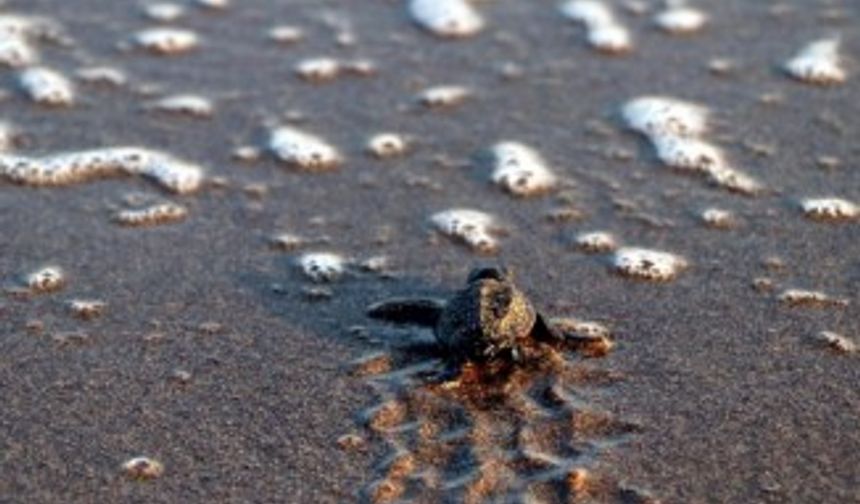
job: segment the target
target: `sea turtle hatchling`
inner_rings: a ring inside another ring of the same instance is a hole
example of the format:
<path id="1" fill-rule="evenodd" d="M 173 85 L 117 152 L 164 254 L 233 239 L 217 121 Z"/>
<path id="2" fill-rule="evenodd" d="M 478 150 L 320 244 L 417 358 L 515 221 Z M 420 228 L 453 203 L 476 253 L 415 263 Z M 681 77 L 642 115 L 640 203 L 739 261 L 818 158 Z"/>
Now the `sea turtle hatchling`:
<path id="1" fill-rule="evenodd" d="M 387 348 L 356 361 L 355 375 L 365 377 L 378 400 L 360 416 L 368 431 L 367 440 L 383 440 L 386 447 L 397 447 L 394 457 L 384 449 L 384 458 L 374 465 L 379 475 L 366 488 L 367 501 L 374 504 L 411 501 L 432 502 L 506 502 L 519 495 L 555 503 L 564 493 L 564 502 L 604 502 L 655 503 L 648 495 L 590 467 L 605 445 L 614 447 L 641 427 L 594 408 L 575 390 L 579 386 L 607 386 L 624 377 L 579 358 L 604 356 L 613 346 L 606 328 L 598 322 L 585 322 L 567 318 L 546 319 L 515 284 L 509 271 L 498 267 L 483 267 L 472 270 L 465 285 L 446 301 L 427 298 L 393 298 L 370 305 L 367 313 L 370 317 L 396 323 L 425 326 L 434 330 L 435 340 L 429 349 L 422 335 L 403 334 Z"/>
<path id="2" fill-rule="evenodd" d="M 521 362 L 532 354 L 531 350 L 546 345 L 578 350 L 590 355 L 603 355 L 611 348 L 612 342 L 604 335 L 584 334 L 569 330 L 570 326 L 562 321 L 549 323 L 514 283 L 511 274 L 503 267 L 480 267 L 472 270 L 468 276 L 467 285 L 447 301 L 429 298 L 393 298 L 373 304 L 367 309 L 369 317 L 397 323 L 406 323 L 432 327 L 437 341 L 446 356 L 452 361 L 485 362 Z"/>

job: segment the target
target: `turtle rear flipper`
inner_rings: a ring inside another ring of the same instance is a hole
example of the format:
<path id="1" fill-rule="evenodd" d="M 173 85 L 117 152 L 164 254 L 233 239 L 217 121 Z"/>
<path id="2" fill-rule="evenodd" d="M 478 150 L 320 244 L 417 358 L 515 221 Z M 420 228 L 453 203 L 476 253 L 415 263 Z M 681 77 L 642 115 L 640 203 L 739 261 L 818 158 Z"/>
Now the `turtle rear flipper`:
<path id="1" fill-rule="evenodd" d="M 392 298 L 372 304 L 368 307 L 366 313 L 368 317 L 402 324 L 412 324 L 430 327 L 435 326 L 445 306 L 445 302 L 439 299 L 427 298 Z"/>

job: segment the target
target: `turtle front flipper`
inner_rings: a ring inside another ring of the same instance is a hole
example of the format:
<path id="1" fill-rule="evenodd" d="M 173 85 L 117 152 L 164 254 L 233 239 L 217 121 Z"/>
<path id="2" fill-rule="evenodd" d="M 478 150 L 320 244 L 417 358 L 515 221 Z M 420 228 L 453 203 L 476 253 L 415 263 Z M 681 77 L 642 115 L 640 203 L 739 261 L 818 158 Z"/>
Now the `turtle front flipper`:
<path id="1" fill-rule="evenodd" d="M 429 327 L 435 326 L 446 304 L 443 300 L 428 298 L 392 298 L 372 304 L 368 307 L 366 313 L 368 317 L 400 324 L 412 324 Z"/>
<path id="2" fill-rule="evenodd" d="M 537 312 L 534 325 L 531 331 L 531 337 L 536 341 L 552 344 L 559 344 L 563 342 L 565 338 L 564 333 L 557 328 L 546 321 L 542 314 L 538 313 Z"/>

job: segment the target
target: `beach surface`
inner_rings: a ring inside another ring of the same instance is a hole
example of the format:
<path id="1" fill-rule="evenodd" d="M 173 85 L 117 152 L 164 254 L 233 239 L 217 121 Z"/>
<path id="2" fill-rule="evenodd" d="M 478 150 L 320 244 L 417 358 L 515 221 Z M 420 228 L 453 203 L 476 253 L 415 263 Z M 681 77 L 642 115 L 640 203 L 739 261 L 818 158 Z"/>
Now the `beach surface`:
<path id="1" fill-rule="evenodd" d="M 0 15 L 44 17 L 55 25 L 49 34 L 29 37 L 42 63 L 70 79 L 75 103 L 60 107 L 34 103 L 18 82 L 22 69 L 3 69 L 0 117 L 16 131 L 4 155 L 34 156 L 124 146 L 152 149 L 201 167 L 206 176 L 198 190 L 178 194 L 149 176 L 113 176 L 48 187 L 0 181 L 0 269 L 5 290 L 0 312 L 0 503 L 361 502 L 386 500 L 374 488 L 391 477 L 390 452 L 405 449 L 417 466 L 399 502 L 530 502 L 564 502 L 577 496 L 512 466 L 503 473 L 516 488 L 481 493 L 468 484 L 492 468 L 473 432 L 442 467 L 409 439 L 397 446 L 365 424 L 380 397 L 372 379 L 355 372 L 357 360 L 388 353 L 394 364 L 415 362 L 402 340 L 433 337 L 426 331 L 384 325 L 364 317 L 369 303 L 393 296 L 450 296 L 477 264 L 502 263 L 515 272 L 517 283 L 548 316 L 597 321 L 610 329 L 616 347 L 600 360 L 569 356 L 572 365 L 613 374 L 612 383 L 562 383 L 579 407 L 635 426 L 607 439 L 588 438 L 566 452 L 558 467 L 582 467 L 622 489 L 596 502 L 749 503 L 860 502 L 860 354 L 822 341 L 824 330 L 860 344 L 860 227 L 856 218 L 814 219 L 801 206 L 807 198 L 839 198 L 860 204 L 857 56 L 860 52 L 860 6 L 852 0 L 779 2 L 690 1 L 709 21 L 695 33 L 671 36 L 653 25 L 659 2 L 607 2 L 634 41 L 628 54 L 606 56 L 588 45 L 585 27 L 562 16 L 554 3 L 498 0 L 473 4 L 486 23 L 480 33 L 457 40 L 441 39 L 416 24 L 403 1 L 237 0 L 222 10 L 183 2 L 184 14 L 170 23 L 149 19 L 138 2 L 87 0 L 8 0 Z M 698 104 L 711 111 L 706 139 L 762 187 L 755 195 L 740 194 L 665 166 L 646 137 L 630 130 L 620 111 L 631 99 L 656 95 Z M 484 153 L 501 141 L 518 141 L 537 150 L 560 181 L 552 190 L 531 197 L 514 197 L 492 182 Z M 584 254 L 576 236 L 588 231 L 608 231 L 623 246 L 670 252 L 687 264 L 667 281 L 647 281 L 620 274 L 612 252 Z M 336 170 L 310 171 L 279 161 L 267 144 L 277 126 L 290 126 L 324 139 L 342 158 Z M 494 254 L 481 253 L 433 229 L 432 215 L 457 207 L 484 211 L 503 227 Z M 847 71 L 845 82 L 819 86 L 791 78 L 782 67 L 811 41 L 836 36 Z M 478 425 L 498 435 L 533 421 L 446 396 L 441 406 L 413 411 L 418 426 L 456 410 L 466 431 Z M 185 54 L 154 55 L 135 41 L 135 33 L 158 25 L 193 30 L 200 44 Z M 181 205 L 185 217 L 138 226 L 118 225 L 116 211 L 153 202 Z M 297 64 L 316 57 L 372 63 L 373 72 L 347 69 L 324 83 L 297 76 Z M 301 267 L 301 258 L 319 251 L 337 254 L 347 265 L 335 281 L 315 283 Z M 210 118 L 154 109 L 157 99 L 181 93 L 205 97 L 215 106 Z M 365 152 L 369 137 L 382 131 L 406 135 L 410 146 L 403 155 L 381 160 Z M 468 88 L 463 103 L 429 109 L 416 96 L 442 84 Z M 27 275 L 49 264 L 61 268 L 66 281 L 52 293 L 25 286 Z M 139 455 L 161 462 L 164 473 L 148 482 L 129 477 L 121 465 Z M 76 77 L 81 68 L 120 69 L 127 81 L 117 86 Z M 278 25 L 301 29 L 302 38 L 291 43 L 271 41 L 268 30 Z M 77 299 L 103 302 L 100 315 L 88 317 L 70 304 Z M 730 212 L 728 225 L 703 220 L 707 208 Z M 791 288 L 825 296 L 794 300 Z M 397 382 L 414 399 L 413 381 Z"/>

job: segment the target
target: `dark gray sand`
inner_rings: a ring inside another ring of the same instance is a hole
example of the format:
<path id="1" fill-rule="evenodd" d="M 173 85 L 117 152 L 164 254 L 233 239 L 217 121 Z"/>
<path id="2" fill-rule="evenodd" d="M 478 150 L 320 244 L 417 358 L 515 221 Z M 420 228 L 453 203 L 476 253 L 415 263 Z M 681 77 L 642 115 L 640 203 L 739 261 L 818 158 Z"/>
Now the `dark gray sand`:
<path id="1" fill-rule="evenodd" d="M 163 150 L 203 165 L 227 184 L 178 198 L 141 179 L 113 179 L 54 189 L 0 184 L 0 271 L 7 286 L 44 263 L 62 266 L 69 279 L 63 291 L 23 299 L 8 294 L 0 302 L 0 503 L 207 502 L 351 502 L 365 498 L 389 449 L 362 426 L 362 412 L 378 401 L 362 378 L 351 373 L 354 359 L 394 346 L 406 333 L 364 319 L 367 304 L 390 295 L 442 294 L 460 286 L 468 269 L 484 259 L 444 237 L 432 240 L 427 218 L 436 211 L 464 205 L 494 214 L 510 229 L 496 258 L 516 270 L 520 284 L 546 313 L 601 321 L 614 330 L 618 348 L 591 366 L 623 377 L 609 385 L 572 387 L 590 407 L 638 425 L 635 433 L 601 447 L 595 459 L 581 462 L 590 471 L 669 503 L 729 502 L 860 503 L 860 359 L 832 351 L 814 339 L 824 329 L 859 338 L 860 226 L 809 221 L 796 207 L 798 198 L 833 195 L 860 202 L 858 86 L 851 61 L 846 84 L 823 88 L 789 80 L 778 67 L 808 41 L 841 33 L 843 55 L 860 55 L 860 9 L 854 0 L 775 2 L 735 0 L 693 1 L 712 18 L 703 32 L 677 38 L 655 31 L 649 18 L 616 12 L 634 36 L 634 52 L 607 58 L 586 47 L 584 29 L 561 18 L 552 2 L 500 0 L 478 4 L 488 24 L 482 34 L 464 41 L 440 41 L 413 26 L 401 1 L 237 0 L 223 13 L 190 8 L 178 25 L 196 30 L 204 42 L 195 53 L 158 58 L 116 48 L 135 31 L 155 24 L 141 16 L 137 2 L 93 0 L 9 0 L 3 12 L 48 16 L 62 25 L 75 46 L 41 45 L 43 63 L 70 76 L 83 65 L 104 64 L 124 69 L 132 87 L 149 82 L 168 93 L 198 92 L 217 101 L 216 115 L 208 122 L 141 112 L 145 97 L 132 91 L 78 84 L 78 103 L 67 111 L 38 107 L 16 91 L 13 70 L 4 70 L 0 116 L 22 132 L 18 151 L 40 153 L 131 144 Z M 707 137 L 768 190 L 757 198 L 736 195 L 662 167 L 645 140 L 624 130 L 617 109 L 632 97 L 659 93 L 711 107 L 715 125 Z M 501 193 L 473 154 L 505 138 L 538 148 L 558 173 L 574 180 L 573 199 L 582 219 L 558 223 L 545 218 L 558 204 L 556 195 L 520 200 Z M 267 122 L 282 120 L 292 110 L 307 117 L 298 125 L 338 145 L 347 160 L 336 173 L 308 174 L 285 168 L 264 155 L 260 163 L 236 163 L 230 154 L 238 145 L 261 145 Z M 572 237 L 587 230 L 609 230 L 624 243 L 682 254 L 691 268 L 665 284 L 633 281 L 611 273 L 605 258 L 576 252 Z M 332 299 L 309 302 L 303 289 L 311 285 L 294 263 L 299 254 L 320 248 L 356 258 L 389 255 L 395 277 L 353 273 L 330 285 Z M 182 203 L 190 212 L 182 223 L 141 229 L 119 227 L 110 220 L 111 207 L 135 191 Z M 378 75 L 315 85 L 296 79 L 292 68 L 302 58 L 322 55 L 370 58 L 379 66 Z M 417 91 L 434 84 L 470 85 L 477 94 L 457 109 L 430 113 L 411 101 Z M 361 152 L 369 134 L 396 130 L 416 137 L 415 151 L 400 160 L 376 161 Z M 850 301 L 846 307 L 791 307 L 776 301 L 784 288 L 812 288 Z M 150 456 L 164 463 L 164 475 L 146 483 L 123 476 L 120 465 L 135 456 Z M 268 238 L 279 231 L 330 239 L 289 254 L 269 247 Z M 718 231 L 701 225 L 696 214 L 709 206 L 733 211 L 739 225 Z M 105 315 L 87 322 L 71 316 L 66 303 L 79 297 L 106 301 Z M 266 41 L 266 31 L 277 23 L 301 26 L 306 38 L 289 48 Z M 357 44 L 340 47 L 330 19 L 347 19 Z M 725 77 L 708 72 L 712 58 L 730 58 L 737 68 Z M 368 440 L 366 449 L 341 449 L 337 439 L 352 432 Z M 436 468 L 452 481 L 473 471 L 466 453 L 462 467 Z M 523 76 L 506 80 L 499 71 L 507 62 L 519 66 Z M 260 199 L 247 193 L 248 184 L 263 184 L 268 192 Z M 753 280 L 770 277 L 774 291 L 755 290 Z M 839 158 L 839 167 L 821 169 L 819 156 Z M 415 490 L 415 502 L 444 499 Z M 772 256 L 781 259 L 781 269 L 765 265 Z"/>

